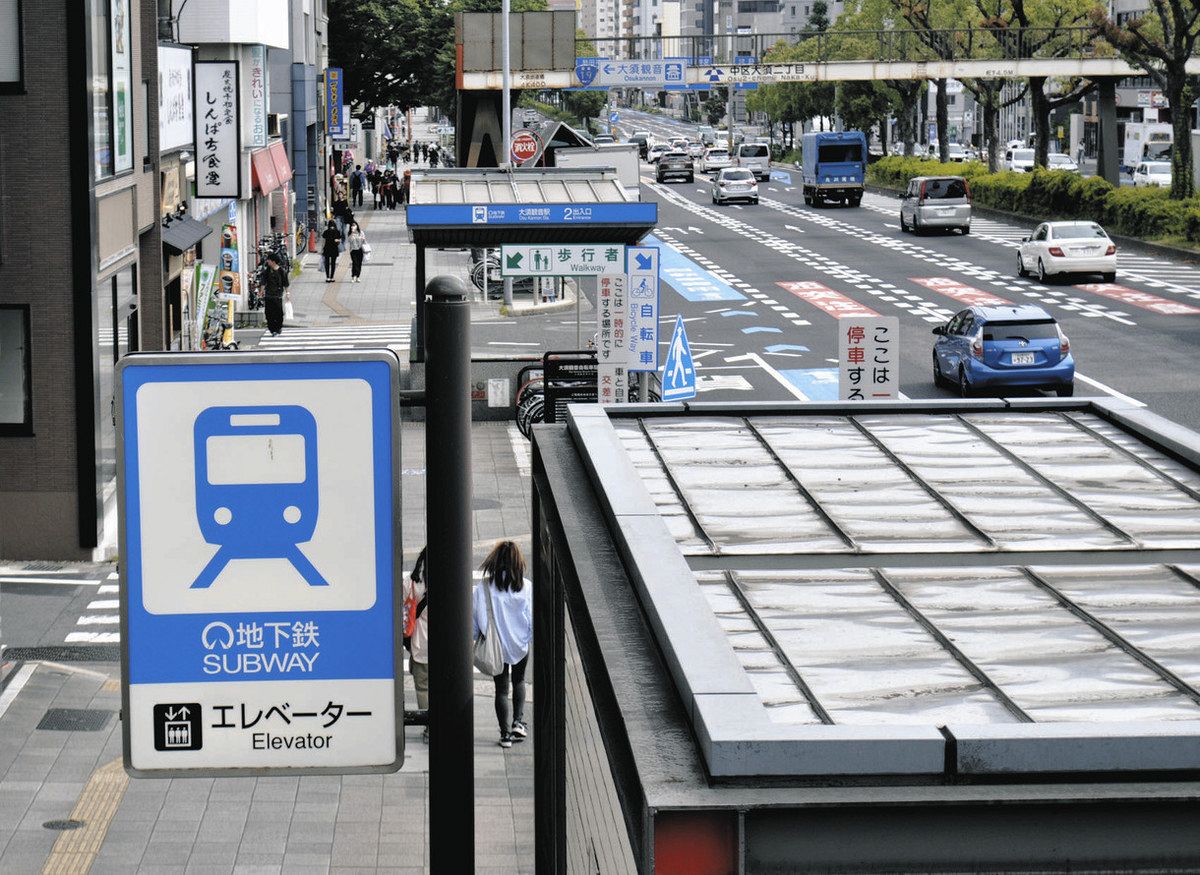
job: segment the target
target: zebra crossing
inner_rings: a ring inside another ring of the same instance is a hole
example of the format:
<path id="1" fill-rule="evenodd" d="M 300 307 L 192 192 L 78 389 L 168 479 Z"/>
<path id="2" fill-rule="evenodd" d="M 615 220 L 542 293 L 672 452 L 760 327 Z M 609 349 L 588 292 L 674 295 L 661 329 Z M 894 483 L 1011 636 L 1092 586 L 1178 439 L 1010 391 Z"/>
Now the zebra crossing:
<path id="1" fill-rule="evenodd" d="M 1118 271 L 1122 280 L 1133 281 L 1157 290 L 1164 290 L 1200 301 L 1200 265 L 1175 262 L 1154 256 L 1119 250 L 1117 255 Z M 971 224 L 972 237 L 1015 249 L 1032 229 L 1007 222 L 973 216 Z M 862 206 L 898 221 L 899 207 L 898 199 L 869 192 L 864 198 Z"/>
<path id="2" fill-rule="evenodd" d="M 260 350 L 281 351 L 295 351 L 329 349 L 389 347 L 395 349 L 408 349 L 411 338 L 411 324 L 395 324 L 343 325 L 297 328 L 286 327 L 279 335 L 264 334 L 255 348 Z"/>

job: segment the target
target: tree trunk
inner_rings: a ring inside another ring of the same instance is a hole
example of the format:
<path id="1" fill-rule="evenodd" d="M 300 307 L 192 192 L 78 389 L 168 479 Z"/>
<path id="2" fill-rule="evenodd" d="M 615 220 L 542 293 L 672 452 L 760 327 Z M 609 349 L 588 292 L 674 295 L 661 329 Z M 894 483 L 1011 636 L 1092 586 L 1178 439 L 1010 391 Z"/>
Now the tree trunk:
<path id="1" fill-rule="evenodd" d="M 1171 199 L 1181 200 L 1195 196 L 1195 185 L 1190 111 L 1195 95 L 1193 89 L 1189 88 L 1185 77 L 1170 77 L 1168 82 L 1165 96 L 1171 109 L 1173 131 Z"/>
<path id="2" fill-rule="evenodd" d="M 882 155 L 886 157 L 889 154 L 888 149 L 888 120 L 886 115 L 878 120 L 880 145 L 881 144 Z"/>
<path id="3" fill-rule="evenodd" d="M 939 152 L 939 160 L 944 164 L 949 162 L 948 117 L 947 79 L 939 79 L 935 81 L 937 85 L 936 104 L 936 123 Z"/>
<path id="4" fill-rule="evenodd" d="M 1050 104 L 1045 94 L 1046 77 L 1029 77 L 1029 93 L 1033 115 L 1035 138 L 1035 167 L 1046 167 L 1048 163 L 1050 132 Z"/>

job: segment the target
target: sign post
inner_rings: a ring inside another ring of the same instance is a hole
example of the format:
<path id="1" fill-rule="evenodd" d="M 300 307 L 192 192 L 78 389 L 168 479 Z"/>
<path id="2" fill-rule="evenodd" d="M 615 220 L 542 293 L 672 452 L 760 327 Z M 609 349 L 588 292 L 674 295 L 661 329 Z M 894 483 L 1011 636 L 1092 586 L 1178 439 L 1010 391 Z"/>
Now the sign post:
<path id="1" fill-rule="evenodd" d="M 399 361 L 387 350 L 319 353 L 132 355 L 118 365 L 118 492 L 121 522 L 121 623 L 123 743 L 125 769 L 138 776 L 392 772 L 403 763 L 403 678 L 395 595 L 399 590 Z"/>
<path id="2" fill-rule="evenodd" d="M 511 158 L 515 164 L 523 164 L 535 158 L 541 149 L 541 141 L 533 131 L 523 129 L 513 133 L 511 152 Z"/>
<path id="3" fill-rule="evenodd" d="M 871 316 L 849 316 L 837 320 L 839 336 L 839 400 L 868 400 L 897 399 L 899 395 L 899 317 Z"/>

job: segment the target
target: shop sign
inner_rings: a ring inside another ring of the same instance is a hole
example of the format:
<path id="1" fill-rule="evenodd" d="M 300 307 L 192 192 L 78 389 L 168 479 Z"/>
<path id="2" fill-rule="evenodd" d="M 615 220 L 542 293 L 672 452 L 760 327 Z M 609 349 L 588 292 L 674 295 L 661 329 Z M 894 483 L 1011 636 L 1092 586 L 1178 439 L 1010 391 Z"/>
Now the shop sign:
<path id="1" fill-rule="evenodd" d="M 169 46 L 158 46 L 159 109 L 159 124 L 160 152 L 167 152 L 191 146 L 194 138 L 193 119 L 192 54 L 191 49 Z"/>
<path id="2" fill-rule="evenodd" d="M 197 343 L 198 348 L 203 335 L 209 309 L 212 302 L 212 292 L 215 275 L 215 266 L 201 262 L 196 265 L 195 287 L 196 291 L 196 302 L 195 319 Z"/>
<path id="3" fill-rule="evenodd" d="M 125 358 L 117 368 L 118 491 L 123 555 L 133 558 L 121 564 L 122 736 L 125 767 L 139 777 L 290 773 L 395 772 L 403 762 L 403 665 L 397 625 L 399 583 L 399 360 L 385 349 L 311 353 L 166 354 Z"/>
<path id="4" fill-rule="evenodd" d="M 196 158 L 196 196 L 202 198 L 239 197 L 241 187 L 239 70 L 237 61 L 196 61 L 194 76 L 194 110 Z"/>
<path id="5" fill-rule="evenodd" d="M 118 174 L 133 169 L 133 95 L 132 46 L 129 0 L 112 0 L 110 22 L 111 26 L 110 43 L 111 73 L 113 104 L 114 172 Z"/>
<path id="6" fill-rule="evenodd" d="M 325 71 L 324 95 L 326 110 L 326 131 L 331 136 L 341 136 L 344 132 L 344 118 L 343 107 L 345 99 L 343 73 L 342 69 L 330 67 Z"/>
<path id="7" fill-rule="evenodd" d="M 249 147 L 265 147 L 268 142 L 268 105 L 267 101 L 268 85 L 267 54 L 265 45 L 253 45 L 249 47 L 248 90 L 250 108 Z"/>

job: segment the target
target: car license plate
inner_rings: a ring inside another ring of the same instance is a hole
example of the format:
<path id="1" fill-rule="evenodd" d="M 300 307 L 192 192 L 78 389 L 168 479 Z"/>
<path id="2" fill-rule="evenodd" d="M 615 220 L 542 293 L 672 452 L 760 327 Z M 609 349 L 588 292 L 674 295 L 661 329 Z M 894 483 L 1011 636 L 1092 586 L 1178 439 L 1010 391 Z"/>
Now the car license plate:
<path id="1" fill-rule="evenodd" d="M 1027 352 L 1025 353 L 1013 353 L 1011 358 L 1014 365 L 1030 365 L 1035 363 L 1035 354 L 1031 352 Z"/>
<path id="2" fill-rule="evenodd" d="M 938 208 L 938 215 L 943 216 L 950 216 L 954 215 L 955 211 L 953 208 Z"/>

